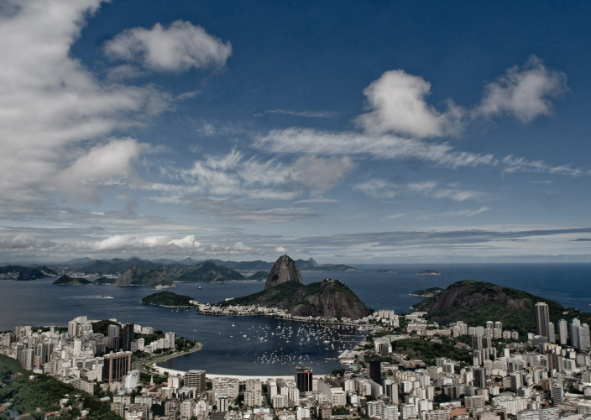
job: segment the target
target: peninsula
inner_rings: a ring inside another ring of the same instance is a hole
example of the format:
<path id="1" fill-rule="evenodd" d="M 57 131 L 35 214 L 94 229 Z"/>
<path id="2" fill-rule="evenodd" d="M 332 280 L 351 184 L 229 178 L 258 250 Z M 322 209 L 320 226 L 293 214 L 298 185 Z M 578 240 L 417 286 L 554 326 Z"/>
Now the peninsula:
<path id="1" fill-rule="evenodd" d="M 92 284 L 92 282 L 87 280 L 83 278 L 70 277 L 66 275 L 62 275 L 62 276 L 51 284 L 56 285 L 63 286 L 74 285 L 72 286 L 87 285 Z"/>

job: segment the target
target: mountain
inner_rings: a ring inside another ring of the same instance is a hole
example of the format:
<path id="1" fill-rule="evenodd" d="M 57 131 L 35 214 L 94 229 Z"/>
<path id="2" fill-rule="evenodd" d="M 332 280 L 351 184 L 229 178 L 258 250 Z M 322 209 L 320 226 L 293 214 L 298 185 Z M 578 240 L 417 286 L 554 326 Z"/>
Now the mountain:
<path id="1" fill-rule="evenodd" d="M 156 286 L 158 285 L 169 286 L 174 284 L 171 278 L 162 270 L 157 270 L 143 271 L 138 267 L 133 267 L 128 270 L 117 279 L 115 283 L 116 286 Z"/>
<path id="2" fill-rule="evenodd" d="M 110 260 L 93 260 L 82 266 L 79 270 L 84 273 L 89 274 L 120 274 L 132 268 L 136 267 L 143 271 L 157 270 L 163 268 L 163 264 L 160 264 L 134 257 L 126 260 L 118 258 Z"/>
<path id="3" fill-rule="evenodd" d="M 276 286 L 283 283 L 291 282 L 302 283 L 302 279 L 300 271 L 295 262 L 287 255 L 280 256 L 273 266 L 267 278 L 265 289 Z"/>
<path id="4" fill-rule="evenodd" d="M 63 286 L 70 285 L 86 285 L 91 284 L 93 283 L 83 278 L 78 278 L 70 277 L 66 275 L 62 275 L 60 278 L 52 283 L 54 285 L 59 285 Z"/>
<path id="5" fill-rule="evenodd" d="M 215 264 L 211 261 L 207 261 L 194 267 L 190 267 L 183 273 L 174 278 L 174 281 L 179 282 L 221 282 L 231 280 L 245 280 L 244 276 L 236 271 L 232 270 L 225 266 Z"/>
<path id="6" fill-rule="evenodd" d="M 194 266 L 200 264 L 199 262 L 194 260 L 190 257 L 188 257 L 178 262 L 177 263 L 177 264 L 189 266 Z"/>
<path id="7" fill-rule="evenodd" d="M 184 295 L 180 295 L 169 291 L 161 291 L 142 298 L 142 303 L 159 306 L 168 307 L 188 307 L 193 306 L 191 302 L 193 298 Z"/>
<path id="8" fill-rule="evenodd" d="M 261 292 L 219 303 L 223 306 L 237 305 L 275 307 L 287 310 L 292 316 L 308 316 L 328 318 L 340 318 L 344 317 L 356 319 L 369 315 L 372 311 L 366 307 L 356 295 L 341 281 L 328 279 L 323 281 L 304 285 L 295 281 L 288 281 L 266 289 Z"/>
<path id="9" fill-rule="evenodd" d="M 247 277 L 248 280 L 265 280 L 268 278 L 269 272 L 265 271 L 258 271 L 253 274 Z"/>
<path id="10" fill-rule="evenodd" d="M 99 277 L 101 278 L 97 278 L 94 282 L 95 285 L 113 285 L 116 283 L 117 279 L 112 277 L 106 278 L 108 277 Z"/>
<path id="11" fill-rule="evenodd" d="M 0 280 L 18 280 L 22 281 L 29 280 L 33 280 L 50 277 L 57 277 L 57 273 L 49 268 L 44 266 L 33 267 L 29 267 L 14 265 L 9 265 L 7 266 L 0 267 Z"/>
<path id="12" fill-rule="evenodd" d="M 78 258 L 66 261 L 67 262 L 62 263 L 62 265 L 74 266 L 83 265 L 88 263 L 92 261 L 92 259 L 88 257 L 84 257 L 82 258 Z"/>
<path id="13" fill-rule="evenodd" d="M 271 269 L 274 263 L 259 260 L 253 261 L 243 261 L 239 262 L 233 261 L 211 260 L 210 261 L 218 265 L 222 265 L 234 270 L 248 271 L 259 270 L 263 270 L 267 271 Z"/>
<path id="14" fill-rule="evenodd" d="M 519 290 L 488 283 L 469 280 L 465 280 L 451 284 L 442 292 L 432 297 L 426 299 L 413 306 L 415 310 L 428 312 L 428 319 L 444 324 L 462 320 L 470 326 L 484 326 L 487 321 L 501 321 L 504 329 L 514 329 L 523 334 L 536 331 L 535 312 L 535 303 L 540 302 L 548 303 L 550 320 L 556 324 L 560 319 L 570 319 L 576 316 L 583 322 L 591 322 L 591 314 L 584 313 L 571 308 L 565 308 L 557 302 L 530 294 Z"/>

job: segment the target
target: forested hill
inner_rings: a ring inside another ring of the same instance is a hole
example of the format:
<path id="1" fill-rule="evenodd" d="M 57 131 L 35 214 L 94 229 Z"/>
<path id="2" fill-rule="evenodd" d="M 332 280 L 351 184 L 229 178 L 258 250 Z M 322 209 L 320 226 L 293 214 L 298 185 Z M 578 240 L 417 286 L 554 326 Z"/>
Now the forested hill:
<path id="1" fill-rule="evenodd" d="M 557 302 L 530 294 L 520 290 L 488 283 L 471 280 L 464 280 L 450 285 L 442 292 L 432 297 L 426 299 L 413 306 L 415 310 L 428 312 L 428 319 L 444 324 L 458 321 L 462 321 L 471 326 L 484 326 L 487 321 L 501 321 L 504 329 L 514 329 L 523 334 L 536 331 L 535 306 L 536 302 L 546 302 L 549 307 L 550 320 L 556 325 L 560 319 L 569 320 L 577 316 L 582 322 L 591 323 L 591 314 L 579 311 L 572 308 L 565 308 Z"/>

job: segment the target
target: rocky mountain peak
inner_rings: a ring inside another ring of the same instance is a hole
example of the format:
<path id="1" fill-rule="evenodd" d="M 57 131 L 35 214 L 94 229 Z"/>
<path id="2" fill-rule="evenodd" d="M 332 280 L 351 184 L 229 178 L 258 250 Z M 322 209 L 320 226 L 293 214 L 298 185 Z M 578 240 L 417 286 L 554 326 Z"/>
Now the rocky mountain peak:
<path id="1" fill-rule="evenodd" d="M 302 279 L 300 271 L 294 261 L 288 255 L 282 255 L 274 264 L 270 272 L 266 282 L 265 289 L 276 286 L 276 285 L 288 282 L 295 282 L 300 284 L 302 283 Z"/>

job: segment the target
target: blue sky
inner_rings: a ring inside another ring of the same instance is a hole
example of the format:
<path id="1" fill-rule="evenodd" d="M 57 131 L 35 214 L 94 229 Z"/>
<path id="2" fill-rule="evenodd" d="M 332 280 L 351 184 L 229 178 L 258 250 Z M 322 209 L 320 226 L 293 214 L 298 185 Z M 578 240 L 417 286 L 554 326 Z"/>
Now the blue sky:
<path id="1" fill-rule="evenodd" d="M 82 256 L 101 257 L 123 256 L 273 260 L 282 253 L 323 262 L 374 263 L 516 261 L 589 261 L 591 235 L 589 220 L 591 168 L 589 138 L 591 81 L 588 48 L 591 30 L 585 20 L 591 6 L 583 2 L 312 2 L 140 1 L 8 0 L 0 6 L 0 138 L 0 261 L 59 260 Z"/>

